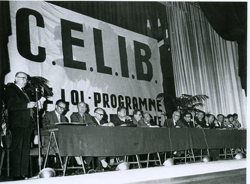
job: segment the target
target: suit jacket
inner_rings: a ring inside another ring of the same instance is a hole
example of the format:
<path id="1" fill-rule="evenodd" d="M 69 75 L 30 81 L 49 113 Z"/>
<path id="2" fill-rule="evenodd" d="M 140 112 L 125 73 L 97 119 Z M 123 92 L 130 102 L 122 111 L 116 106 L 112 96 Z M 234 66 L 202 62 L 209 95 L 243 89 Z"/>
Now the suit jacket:
<path id="1" fill-rule="evenodd" d="M 193 122 L 191 121 L 192 122 L 188 122 L 184 119 L 179 120 L 177 121 L 176 126 L 179 126 L 181 128 L 193 128 L 194 126 L 193 127 Z"/>
<path id="2" fill-rule="evenodd" d="M 207 126 L 206 127 L 206 122 L 204 118 L 200 121 L 196 116 L 195 119 L 196 123 L 202 127 L 202 128 L 206 128 Z"/>
<path id="3" fill-rule="evenodd" d="M 85 114 L 83 118 L 78 112 L 73 112 L 70 117 L 72 123 L 73 122 L 77 122 L 83 124 L 87 124 L 87 125 L 93 121 L 92 116 L 86 113 Z"/>
<path id="4" fill-rule="evenodd" d="M 9 126 L 10 129 L 19 128 L 23 128 L 32 127 L 32 121 L 31 115 L 32 109 L 28 109 L 27 107 L 27 103 L 31 102 L 30 101 L 25 95 L 19 87 L 13 83 L 9 83 L 6 88 L 7 106 L 8 110 Z"/>
<path id="5" fill-rule="evenodd" d="M 53 111 L 47 112 L 44 116 L 42 120 L 43 125 L 44 129 L 45 127 L 47 128 L 52 126 L 59 122 L 56 114 L 55 110 Z M 63 116 L 65 115 L 60 115 L 60 122 L 68 122 L 68 121 L 67 117 Z"/>
<path id="6" fill-rule="evenodd" d="M 135 118 L 132 118 L 133 122 L 133 124 L 137 125 L 137 127 L 150 127 L 143 121 L 145 120 L 141 119 L 138 121 L 137 122 Z"/>
<path id="7" fill-rule="evenodd" d="M 218 120 L 218 125 L 215 126 L 215 128 L 224 128 L 224 124 L 220 122 L 220 125 Z"/>
<path id="8" fill-rule="evenodd" d="M 171 128 L 175 128 L 174 121 L 171 117 L 171 119 L 169 118 L 170 119 L 166 119 L 164 123 L 164 127 Z M 177 126 L 177 121 L 176 124 Z"/>
<path id="9" fill-rule="evenodd" d="M 88 126 L 100 126 L 96 119 L 94 118 L 96 117 L 92 117 L 92 123 Z M 104 119 L 103 121 L 102 119 L 100 122 L 101 125 L 105 123 Z"/>
<path id="10" fill-rule="evenodd" d="M 129 125 L 133 124 L 133 122 L 128 120 L 123 121 L 119 118 L 117 114 L 115 115 L 113 115 L 110 120 L 110 122 L 111 122 L 116 126 L 122 126 L 120 125 L 125 124 Z"/>

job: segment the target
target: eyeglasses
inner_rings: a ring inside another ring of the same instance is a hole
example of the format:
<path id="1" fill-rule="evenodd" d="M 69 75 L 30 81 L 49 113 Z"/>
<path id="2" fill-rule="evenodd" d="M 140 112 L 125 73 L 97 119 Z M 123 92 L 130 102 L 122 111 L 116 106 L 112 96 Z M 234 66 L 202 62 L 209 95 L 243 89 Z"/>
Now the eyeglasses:
<path id="1" fill-rule="evenodd" d="M 62 107 L 58 105 L 57 104 L 58 107 L 64 110 L 66 109 L 66 107 Z"/>
<path id="2" fill-rule="evenodd" d="M 136 115 L 142 116 L 142 114 L 138 114 Z"/>
<path id="3" fill-rule="evenodd" d="M 101 113 L 95 112 L 101 116 L 104 116 L 104 114 L 99 114 Z"/>
<path id="4" fill-rule="evenodd" d="M 28 81 L 28 79 L 24 77 L 22 77 L 16 76 L 16 77 L 21 79 L 25 81 Z"/>

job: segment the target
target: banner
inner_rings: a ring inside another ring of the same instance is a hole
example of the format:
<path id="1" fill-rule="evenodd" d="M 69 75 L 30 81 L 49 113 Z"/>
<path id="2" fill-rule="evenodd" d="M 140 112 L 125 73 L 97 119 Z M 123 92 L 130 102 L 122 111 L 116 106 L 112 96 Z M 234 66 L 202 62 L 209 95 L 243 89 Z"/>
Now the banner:
<path id="1" fill-rule="evenodd" d="M 9 38 L 9 52 L 11 72 L 5 76 L 5 83 L 14 81 L 15 72 L 21 71 L 25 72 L 32 76 L 42 76 L 49 80 L 49 85 L 53 90 L 54 96 L 49 99 L 51 102 L 47 107 L 48 111 L 55 109 L 55 102 L 59 99 L 65 100 L 69 106 L 69 111 L 65 114 L 69 118 L 72 113 L 77 111 L 77 103 L 82 100 L 89 105 L 91 115 L 96 107 L 102 107 L 109 114 L 116 114 L 118 106 L 126 106 L 131 115 L 134 109 L 140 109 L 151 114 L 156 119 L 161 116 L 162 107 L 160 101 L 156 100 L 156 95 L 163 92 L 162 81 L 162 77 L 159 52 L 157 40 L 130 31 L 83 15 L 67 9 L 56 6 L 46 2 L 10 1 L 11 22 L 12 34 Z"/>

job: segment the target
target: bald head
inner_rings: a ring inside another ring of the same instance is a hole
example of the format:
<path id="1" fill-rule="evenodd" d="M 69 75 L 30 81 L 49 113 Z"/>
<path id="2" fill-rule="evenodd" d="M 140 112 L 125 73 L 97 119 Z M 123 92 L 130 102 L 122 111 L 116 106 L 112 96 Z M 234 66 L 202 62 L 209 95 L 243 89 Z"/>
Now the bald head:
<path id="1" fill-rule="evenodd" d="M 26 73 L 22 72 L 17 72 L 15 76 L 15 84 L 19 86 L 21 88 L 25 87 L 27 83 L 28 79 L 28 75 Z"/>

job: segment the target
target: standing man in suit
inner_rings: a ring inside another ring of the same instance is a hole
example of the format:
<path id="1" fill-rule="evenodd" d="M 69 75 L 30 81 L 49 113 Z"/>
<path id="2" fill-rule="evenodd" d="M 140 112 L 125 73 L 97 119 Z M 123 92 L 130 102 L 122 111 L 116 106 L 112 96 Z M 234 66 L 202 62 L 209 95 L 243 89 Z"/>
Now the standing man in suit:
<path id="1" fill-rule="evenodd" d="M 29 161 L 30 143 L 31 136 L 33 125 L 33 112 L 32 108 L 36 106 L 36 102 L 31 101 L 26 93 L 23 88 L 26 86 L 28 78 L 27 74 L 23 72 L 18 72 L 15 76 L 15 82 L 8 85 L 6 90 L 7 98 L 7 103 L 9 122 L 9 127 L 12 133 L 11 157 L 11 161 L 12 175 L 14 180 L 23 179 L 28 176 Z"/>
<path id="2" fill-rule="evenodd" d="M 171 128 L 175 128 L 177 124 L 178 120 L 179 122 L 180 116 L 181 116 L 179 111 L 174 111 L 172 115 L 172 118 L 170 119 L 166 119 L 164 123 L 164 127 Z"/>
<path id="3" fill-rule="evenodd" d="M 55 109 L 54 111 L 47 112 L 44 116 L 42 121 L 44 129 L 45 127 L 48 128 L 52 126 L 56 124 L 54 123 L 67 122 L 68 122 L 67 116 L 66 118 L 64 115 L 62 115 L 66 108 L 66 104 L 63 100 L 59 100 L 56 102 Z"/>
<path id="4" fill-rule="evenodd" d="M 90 125 L 92 121 L 93 121 L 92 116 L 87 113 L 86 114 L 87 108 L 87 104 L 84 102 L 79 102 L 77 106 L 78 110 L 78 112 L 73 112 L 70 117 L 72 123 L 73 122 L 77 122 L 81 124 L 85 124 Z"/>

